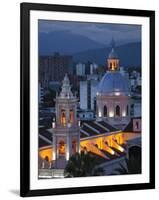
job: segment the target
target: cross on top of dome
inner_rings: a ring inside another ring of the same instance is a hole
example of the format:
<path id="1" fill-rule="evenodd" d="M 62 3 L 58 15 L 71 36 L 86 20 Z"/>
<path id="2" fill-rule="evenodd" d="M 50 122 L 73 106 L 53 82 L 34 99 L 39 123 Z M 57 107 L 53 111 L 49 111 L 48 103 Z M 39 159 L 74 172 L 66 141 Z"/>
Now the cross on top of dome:
<path id="1" fill-rule="evenodd" d="M 64 97 L 62 98 L 67 97 L 68 98 L 73 97 L 73 94 L 72 94 L 70 82 L 67 74 L 65 74 L 65 76 L 62 82 L 62 89 L 60 93 L 60 97 Z"/>

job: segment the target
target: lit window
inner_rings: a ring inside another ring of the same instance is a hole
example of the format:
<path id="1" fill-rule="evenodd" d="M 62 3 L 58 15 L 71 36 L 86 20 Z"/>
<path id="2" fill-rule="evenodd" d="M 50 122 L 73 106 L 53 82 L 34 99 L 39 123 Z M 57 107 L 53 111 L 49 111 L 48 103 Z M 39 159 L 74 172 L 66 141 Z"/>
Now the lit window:
<path id="1" fill-rule="evenodd" d="M 59 144 L 59 154 L 61 155 L 65 154 L 65 145 L 64 141 L 60 141 Z"/>
<path id="2" fill-rule="evenodd" d="M 73 110 L 70 110 L 70 123 L 72 124 L 74 120 L 74 114 Z"/>
<path id="3" fill-rule="evenodd" d="M 61 124 L 64 126 L 66 126 L 66 111 L 65 110 L 61 110 Z"/>

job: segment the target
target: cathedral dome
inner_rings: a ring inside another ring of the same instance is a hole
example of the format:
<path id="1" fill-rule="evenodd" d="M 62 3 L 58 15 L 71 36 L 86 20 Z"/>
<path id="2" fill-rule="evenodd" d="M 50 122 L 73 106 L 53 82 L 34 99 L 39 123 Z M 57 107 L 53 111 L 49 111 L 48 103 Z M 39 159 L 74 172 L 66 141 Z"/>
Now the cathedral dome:
<path id="1" fill-rule="evenodd" d="M 112 71 L 114 72 L 109 72 L 105 73 L 105 74 L 101 80 L 99 84 L 98 90 L 98 94 L 115 95 L 121 95 L 119 94 L 126 95 L 130 95 L 130 91 L 129 84 L 126 78 L 118 71 Z"/>

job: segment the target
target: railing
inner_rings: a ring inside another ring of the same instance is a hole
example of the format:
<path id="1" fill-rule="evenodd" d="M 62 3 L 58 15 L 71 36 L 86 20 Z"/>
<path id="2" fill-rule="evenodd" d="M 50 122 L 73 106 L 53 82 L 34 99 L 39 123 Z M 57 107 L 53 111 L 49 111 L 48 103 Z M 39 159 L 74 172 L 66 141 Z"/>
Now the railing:
<path id="1" fill-rule="evenodd" d="M 39 169 L 39 173 L 38 177 L 41 178 L 63 178 L 64 176 L 64 169 Z"/>

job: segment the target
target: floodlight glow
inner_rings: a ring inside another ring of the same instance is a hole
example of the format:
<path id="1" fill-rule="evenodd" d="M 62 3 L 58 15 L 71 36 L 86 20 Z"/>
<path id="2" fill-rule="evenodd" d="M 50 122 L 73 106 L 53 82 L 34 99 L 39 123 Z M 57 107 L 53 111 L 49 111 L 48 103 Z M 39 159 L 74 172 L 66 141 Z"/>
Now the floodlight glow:
<path id="1" fill-rule="evenodd" d="M 115 92 L 115 96 L 120 96 L 120 92 Z"/>
<path id="2" fill-rule="evenodd" d="M 109 117 L 114 117 L 114 112 L 112 111 L 109 112 Z"/>
<path id="3" fill-rule="evenodd" d="M 102 117 L 102 115 L 101 111 L 99 111 L 98 116 L 101 117 Z"/>

